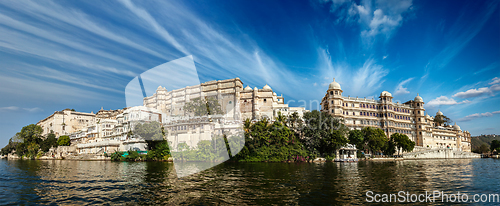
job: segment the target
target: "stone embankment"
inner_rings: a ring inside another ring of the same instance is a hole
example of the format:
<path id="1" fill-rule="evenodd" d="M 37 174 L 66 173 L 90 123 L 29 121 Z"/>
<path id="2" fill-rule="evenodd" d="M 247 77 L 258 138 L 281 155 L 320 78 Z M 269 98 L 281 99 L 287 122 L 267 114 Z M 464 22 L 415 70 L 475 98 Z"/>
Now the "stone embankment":
<path id="1" fill-rule="evenodd" d="M 409 159 L 407 160 L 414 159 L 462 159 L 481 158 L 481 156 L 482 155 L 469 152 L 459 151 L 451 149 L 441 148 L 437 148 L 439 149 L 420 149 L 416 151 L 408 153 L 403 154 L 403 159 Z"/>
<path id="2" fill-rule="evenodd" d="M 63 159 L 72 160 L 110 160 L 110 157 L 105 157 L 103 152 L 102 151 L 97 153 L 98 154 L 78 154 L 76 151 L 76 147 L 74 146 L 60 146 L 56 148 L 57 149 L 52 148 L 42 156 L 35 159 L 44 160 L 59 160 Z M 6 156 L 3 158 L 12 159 L 19 159 L 21 158 L 14 154 L 10 154 Z"/>

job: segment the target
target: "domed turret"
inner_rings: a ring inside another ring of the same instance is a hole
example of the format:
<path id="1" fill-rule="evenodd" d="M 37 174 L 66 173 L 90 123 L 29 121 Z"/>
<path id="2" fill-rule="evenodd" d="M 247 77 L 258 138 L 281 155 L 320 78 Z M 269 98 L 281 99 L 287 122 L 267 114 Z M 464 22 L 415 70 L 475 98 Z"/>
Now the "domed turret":
<path id="1" fill-rule="evenodd" d="M 263 88 L 263 90 L 272 90 L 271 87 L 266 84 Z"/>
<path id="2" fill-rule="evenodd" d="M 340 84 L 335 81 L 335 78 L 333 78 L 333 83 L 332 81 L 329 85 L 329 90 L 332 89 L 337 90 L 341 90 L 341 88 Z"/>
<path id="3" fill-rule="evenodd" d="M 453 126 L 453 130 L 456 130 L 461 131 L 461 128 L 455 123 Z"/>
<path id="4" fill-rule="evenodd" d="M 436 114 L 437 117 L 438 115 L 441 116 L 444 114 L 439 110 L 438 111 Z"/>
<path id="5" fill-rule="evenodd" d="M 277 96 L 278 95 L 274 92 L 273 91 L 273 96 Z"/>
<path id="6" fill-rule="evenodd" d="M 387 91 L 383 91 L 380 95 L 382 97 L 392 97 L 392 94 Z"/>
<path id="7" fill-rule="evenodd" d="M 252 88 L 247 85 L 244 89 L 244 91 L 252 91 Z"/>
<path id="8" fill-rule="evenodd" d="M 417 95 L 414 99 L 415 102 L 423 102 L 423 99 L 419 96 L 418 92 Z"/>

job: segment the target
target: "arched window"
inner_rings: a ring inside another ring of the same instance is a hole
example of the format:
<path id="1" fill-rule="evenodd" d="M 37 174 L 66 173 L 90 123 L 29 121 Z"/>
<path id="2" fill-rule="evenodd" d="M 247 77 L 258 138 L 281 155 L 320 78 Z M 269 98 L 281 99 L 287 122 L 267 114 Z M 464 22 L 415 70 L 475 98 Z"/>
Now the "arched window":
<path id="1" fill-rule="evenodd" d="M 338 95 L 338 91 L 335 91 L 335 95 Z"/>
<path id="2" fill-rule="evenodd" d="M 330 95 L 333 95 L 333 91 L 330 91 Z"/>

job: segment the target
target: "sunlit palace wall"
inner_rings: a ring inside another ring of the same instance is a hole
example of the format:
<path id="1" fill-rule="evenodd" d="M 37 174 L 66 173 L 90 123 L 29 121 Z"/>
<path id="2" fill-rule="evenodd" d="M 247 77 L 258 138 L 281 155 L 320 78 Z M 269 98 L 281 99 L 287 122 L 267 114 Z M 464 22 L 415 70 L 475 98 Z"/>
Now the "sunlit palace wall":
<path id="1" fill-rule="evenodd" d="M 359 129 L 370 126 L 382 129 L 388 137 L 395 133 L 400 133 L 405 134 L 411 139 L 416 142 L 417 146 L 432 148 L 449 148 L 464 151 L 471 151 L 470 138 L 470 133 L 467 131 L 462 131 L 458 125 L 441 125 L 434 123 L 434 117 L 425 114 L 424 103 L 423 99 L 417 94 L 415 98 L 404 103 L 396 103 L 392 102 L 392 94 L 386 91 L 382 92 L 378 99 L 372 99 L 344 96 L 340 84 L 334 80 L 330 83 L 325 95 L 322 99 L 321 104 L 321 111 L 326 112 L 345 121 L 345 125 L 351 129 Z M 443 115 L 440 111 L 436 115 Z"/>

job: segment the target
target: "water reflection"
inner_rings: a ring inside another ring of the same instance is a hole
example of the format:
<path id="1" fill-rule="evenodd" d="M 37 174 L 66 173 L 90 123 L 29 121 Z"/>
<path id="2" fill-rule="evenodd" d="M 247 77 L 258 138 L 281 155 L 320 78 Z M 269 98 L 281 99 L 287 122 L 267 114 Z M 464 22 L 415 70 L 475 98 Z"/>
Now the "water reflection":
<path id="1" fill-rule="evenodd" d="M 396 193 L 400 191 L 408 191 L 412 193 L 423 193 L 438 190 L 448 193 L 499 193 L 500 178 L 497 173 L 500 169 L 500 160 L 490 159 L 476 159 L 474 160 L 437 160 L 382 162 L 334 163 L 225 163 L 200 173 L 182 178 L 177 178 L 173 164 L 165 162 L 117 162 L 95 161 L 14 161 L 0 160 L 0 203 L 15 204 L 48 204 L 52 203 L 63 204 L 190 204 L 287 204 L 291 205 L 332 204 L 363 204 L 368 190 L 378 193 Z"/>

